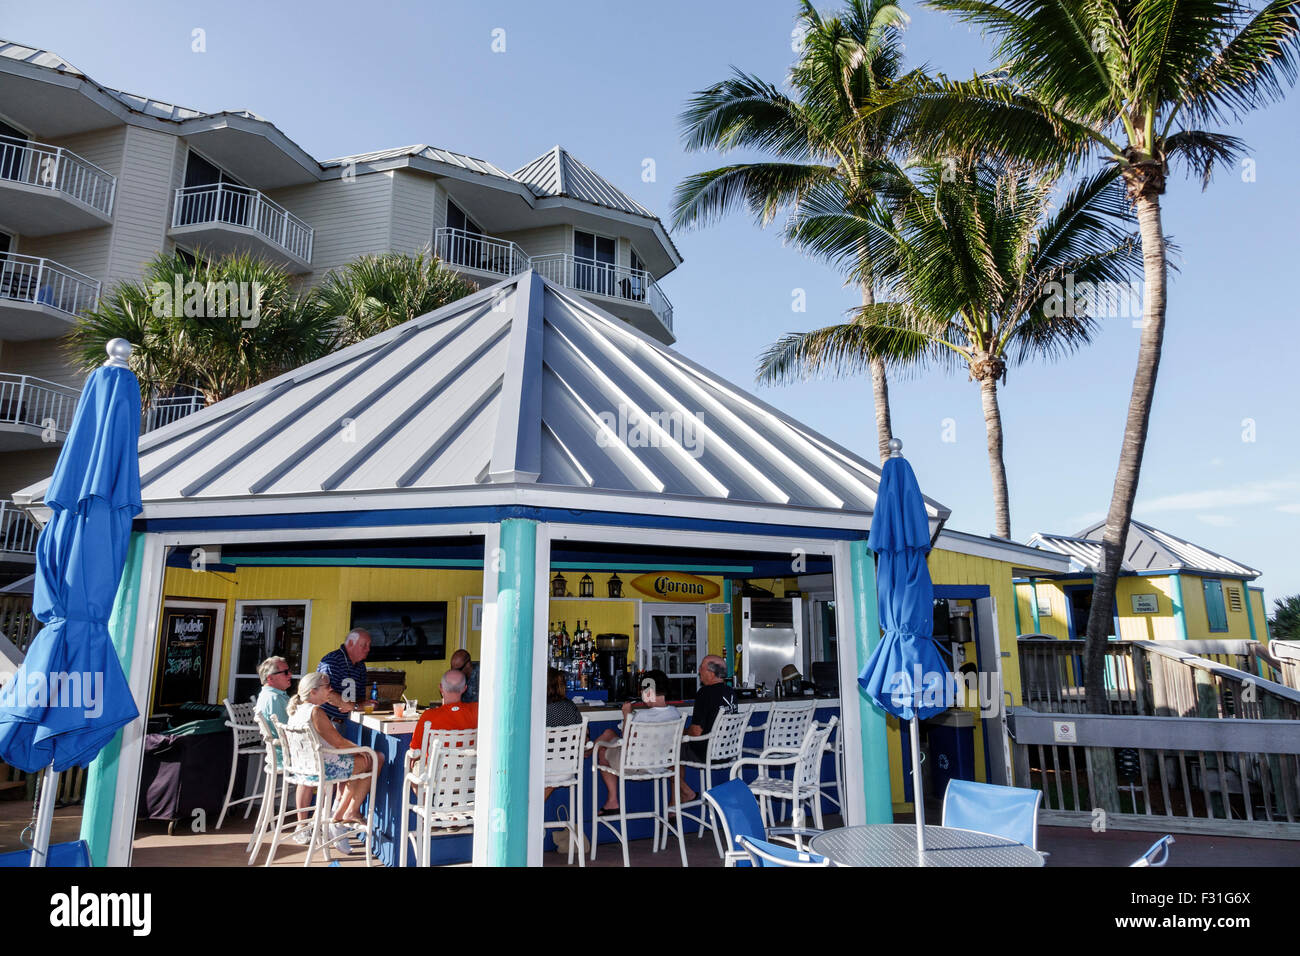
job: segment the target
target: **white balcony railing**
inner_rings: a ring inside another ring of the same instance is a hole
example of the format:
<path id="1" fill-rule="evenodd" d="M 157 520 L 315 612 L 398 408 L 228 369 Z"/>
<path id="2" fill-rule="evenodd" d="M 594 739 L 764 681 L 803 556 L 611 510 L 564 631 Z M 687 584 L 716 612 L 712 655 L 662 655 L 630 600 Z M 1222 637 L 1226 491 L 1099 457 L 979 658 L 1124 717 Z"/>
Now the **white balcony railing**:
<path id="1" fill-rule="evenodd" d="M 79 394 L 79 390 L 30 376 L 0 372 L 0 426 L 15 425 L 35 427 L 50 436 L 49 441 L 61 441 L 70 426 Z"/>
<path id="2" fill-rule="evenodd" d="M 117 179 L 100 167 L 63 148 L 0 135 L 0 186 L 6 181 L 50 189 L 82 202 L 107 216 L 111 215 Z"/>
<path id="3" fill-rule="evenodd" d="M 143 431 L 148 432 L 162 427 L 200 410 L 205 407 L 205 400 L 201 394 L 195 392 L 190 394 L 171 395 L 154 399 L 144 413 Z"/>
<path id="4" fill-rule="evenodd" d="M 435 230 L 435 243 L 434 254 L 444 262 L 457 266 L 504 277 L 513 276 L 528 269 L 530 260 L 520 247 L 513 242 L 459 229 L 445 227 Z"/>
<path id="5" fill-rule="evenodd" d="M 0 552 L 27 554 L 34 554 L 39 531 L 38 527 L 27 514 L 8 502 L 0 501 Z"/>
<path id="6" fill-rule="evenodd" d="M 547 279 L 579 292 L 625 301 L 642 303 L 648 307 L 668 330 L 672 331 L 672 306 L 652 276 L 645 271 L 564 254 L 537 255 L 531 258 L 531 267 Z"/>
<path id="7" fill-rule="evenodd" d="M 221 184 L 177 188 L 174 206 L 172 227 L 219 223 L 248 228 L 305 263 L 311 261 L 314 230 L 302 220 L 255 189 L 223 183 Z"/>
<path id="8" fill-rule="evenodd" d="M 0 298 L 31 304 L 45 305 L 73 316 L 93 308 L 97 305 L 100 292 L 100 282 L 49 259 L 11 254 L 0 257 Z"/>

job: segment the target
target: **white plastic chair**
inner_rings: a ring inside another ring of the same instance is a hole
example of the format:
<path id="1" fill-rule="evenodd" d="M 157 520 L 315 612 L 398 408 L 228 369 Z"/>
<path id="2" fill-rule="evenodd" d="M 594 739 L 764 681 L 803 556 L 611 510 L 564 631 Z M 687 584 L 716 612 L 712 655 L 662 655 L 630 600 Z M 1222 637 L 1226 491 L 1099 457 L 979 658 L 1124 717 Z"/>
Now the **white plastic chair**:
<path id="1" fill-rule="evenodd" d="M 826 743 L 826 751 L 834 755 L 834 780 L 823 786 L 823 799 L 831 803 L 842 813 L 843 809 L 843 780 L 844 774 L 843 765 L 844 759 L 842 725 L 838 725 Z M 824 791 L 829 788 L 834 788 L 835 794 L 834 798 Z"/>
<path id="2" fill-rule="evenodd" d="M 244 816 L 246 820 L 251 812 L 252 802 L 262 800 L 262 778 L 258 777 L 251 795 L 232 800 L 233 790 L 237 776 L 239 763 L 241 757 L 265 755 L 265 747 L 259 730 L 253 719 L 255 707 L 254 699 L 244 703 L 232 703 L 226 698 L 223 702 L 228 714 L 226 725 L 231 728 L 234 736 L 230 776 L 224 801 L 215 829 L 220 829 L 229 808 L 242 804 L 247 804 Z"/>
<path id="3" fill-rule="evenodd" d="M 592 758 L 593 802 L 599 793 L 598 772 L 610 772 L 618 778 L 619 811 L 615 828 L 613 816 L 601 817 L 598 807 L 592 815 L 591 860 L 596 860 L 599 825 L 607 826 L 620 841 L 625 867 L 630 866 L 626 823 L 630 819 L 650 818 L 655 821 L 652 848 L 655 853 L 660 849 L 660 826 L 678 837 L 682 866 L 688 866 L 682 832 L 680 796 L 677 781 L 680 760 L 679 753 L 686 715 L 672 721 L 646 721 L 637 719 L 638 712 L 634 711 L 625 718 L 622 740 L 596 743 Z M 654 790 L 654 810 L 628 813 L 625 787 L 629 780 L 651 782 Z M 622 748 L 622 757 L 618 768 L 599 765 L 597 754 L 600 750 Z M 668 818 L 669 795 L 663 790 L 667 785 L 676 808 L 676 827 Z"/>
<path id="4" fill-rule="evenodd" d="M 724 853 L 722 842 L 718 829 L 716 815 L 711 806 L 704 804 L 704 793 L 715 786 L 713 776 L 718 771 L 729 771 L 732 764 L 740 757 L 750 715 L 747 710 L 734 713 L 718 713 L 709 733 L 683 739 L 688 743 L 707 742 L 705 759 L 701 761 L 682 758 L 682 767 L 697 769 L 700 773 L 700 786 L 695 800 L 682 804 L 682 816 L 700 823 L 699 836 L 703 837 L 706 829 L 712 831 L 720 858 Z M 698 807 L 700 812 L 696 814 L 686 811 Z"/>
<path id="5" fill-rule="evenodd" d="M 279 820 L 286 818 L 290 790 L 299 783 L 317 787 L 316 799 L 304 866 L 309 866 L 317 851 L 322 850 L 328 863 L 332 858 L 331 849 L 337 838 L 327 831 L 335 787 L 355 779 L 369 779 L 370 787 L 365 824 L 344 824 L 350 834 L 365 833 L 366 866 L 370 866 L 373 858 L 378 755 L 371 747 L 328 748 L 312 726 L 288 727 L 275 718 L 274 722 L 281 743 L 284 760 L 284 769 Z M 326 780 L 324 760 L 329 756 L 352 756 L 357 754 L 369 754 L 371 761 L 371 769 L 337 781 Z M 276 828 L 266 866 L 270 865 L 281 837 L 282 828 Z"/>
<path id="6" fill-rule="evenodd" d="M 764 731 L 763 743 L 760 748 L 744 747 L 745 756 L 771 757 L 788 756 L 797 753 L 809 728 L 814 722 L 816 701 L 811 699 L 773 701 L 767 705 L 767 716 L 764 723 L 750 729 Z"/>
<path id="7" fill-rule="evenodd" d="M 546 788 L 567 789 L 569 798 L 568 819 L 544 822 L 544 829 L 568 830 L 568 863 L 572 865 L 576 846 L 579 867 L 586 866 L 580 814 L 583 803 L 582 796 L 583 762 L 588 736 L 587 719 L 584 715 L 580 723 L 547 728 L 544 773 L 544 784 Z"/>
<path id="8" fill-rule="evenodd" d="M 421 749 L 407 760 L 404 775 L 399 844 L 399 867 L 406 867 L 411 840 L 415 840 L 416 866 L 430 866 L 434 836 L 450 836 L 467 832 L 473 825 L 477 762 L 476 747 L 477 729 L 459 730 L 425 730 Z M 417 830 L 412 834 L 410 823 L 412 813 L 416 818 Z"/>
<path id="9" fill-rule="evenodd" d="M 260 732 L 265 750 L 262 792 L 268 796 L 261 803 L 258 817 L 247 847 L 249 854 L 249 865 L 253 864 L 260 850 L 265 835 L 274 820 L 274 825 L 278 827 L 289 825 L 275 811 L 275 795 L 279 790 L 281 776 L 283 772 L 283 760 L 278 739 L 262 715 L 254 712 L 254 721 Z M 296 808 L 294 812 L 296 821 Z"/>
<path id="10" fill-rule="evenodd" d="M 793 826 L 798 828 L 803 826 L 803 803 L 810 803 L 816 829 L 823 829 L 821 806 L 821 764 L 827 741 L 838 722 L 838 717 L 833 717 L 826 725 L 809 727 L 797 752 L 793 754 L 774 752 L 770 756 L 756 757 L 744 757 L 732 764 L 731 779 L 740 779 L 743 766 L 751 764 L 759 768 L 758 777 L 747 785 L 759 800 L 764 818 L 769 827 L 775 824 L 770 803 L 775 799 L 791 801 L 793 809 Z M 771 775 L 773 770 L 792 769 L 792 775 L 788 778 Z"/>

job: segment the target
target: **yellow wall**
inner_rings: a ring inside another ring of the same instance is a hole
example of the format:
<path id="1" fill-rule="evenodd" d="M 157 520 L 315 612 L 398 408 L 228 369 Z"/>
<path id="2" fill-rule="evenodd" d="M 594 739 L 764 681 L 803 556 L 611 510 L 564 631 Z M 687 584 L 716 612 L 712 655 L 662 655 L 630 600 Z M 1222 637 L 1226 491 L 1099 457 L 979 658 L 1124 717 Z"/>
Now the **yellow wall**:
<path id="1" fill-rule="evenodd" d="M 1121 640 L 1176 640 L 1182 637 L 1174 617 L 1172 580 L 1169 575 L 1138 576 L 1125 574 L 1117 580 L 1116 597 Z M 1229 587 L 1245 593 L 1243 582 L 1238 579 L 1222 579 L 1228 631 L 1209 631 L 1202 577 L 1183 573 L 1181 580 L 1185 619 L 1188 639 L 1250 639 L 1249 621 L 1244 603 L 1239 610 L 1232 610 L 1228 597 Z M 1061 639 L 1069 638 L 1069 622 L 1065 586 L 1092 583 L 1089 576 L 1064 580 L 1039 580 L 1037 586 L 1040 597 L 1050 600 L 1053 616 L 1040 618 L 1040 632 Z M 1022 632 L 1029 633 L 1033 630 L 1030 584 L 1017 584 Z M 1134 613 L 1132 599 L 1134 594 L 1156 594 L 1159 613 Z M 1263 641 L 1263 629 L 1256 618 L 1256 638 Z M 1262 608 L 1262 599 L 1256 599 L 1255 609 Z M 1078 622 L 1080 631 L 1085 625 Z"/>
<path id="2" fill-rule="evenodd" d="M 1267 642 L 1270 638 L 1267 632 L 1268 613 L 1263 590 L 1251 588 L 1248 592 L 1254 614 L 1255 634 L 1256 639 L 1262 642 Z"/>
<path id="3" fill-rule="evenodd" d="M 228 696 L 236 601 L 311 601 L 306 669 L 314 669 L 322 656 L 340 645 L 349 627 L 348 610 L 351 601 L 447 601 L 447 656 L 460 645 L 462 597 L 470 597 L 464 609 L 467 648 L 475 660 L 480 659 L 481 634 L 472 628 L 474 606 L 481 603 L 482 573 L 478 570 L 409 569 L 403 568 L 267 567 L 242 566 L 235 572 L 197 572 L 182 568 L 168 568 L 165 580 L 165 597 L 178 600 L 214 600 L 225 606 L 217 700 Z M 623 600 L 550 599 L 547 621 L 564 621 L 571 634 L 577 621 L 587 622 L 593 633 L 635 634 L 633 625 L 639 622 L 640 601 L 626 583 L 633 575 L 620 575 L 624 582 Z M 437 683 L 448 668 L 448 660 L 416 662 L 410 661 L 376 664 L 406 671 L 407 695 L 425 702 L 438 698 Z M 721 654 L 724 640 L 723 616 L 710 614 L 707 619 L 709 652 Z M 596 595 L 607 595 L 608 573 L 593 574 Z M 576 592 L 582 572 L 565 572 L 569 591 Z M 635 640 L 629 650 L 629 661 L 635 661 Z M 721 578 L 707 577 L 721 588 Z"/>

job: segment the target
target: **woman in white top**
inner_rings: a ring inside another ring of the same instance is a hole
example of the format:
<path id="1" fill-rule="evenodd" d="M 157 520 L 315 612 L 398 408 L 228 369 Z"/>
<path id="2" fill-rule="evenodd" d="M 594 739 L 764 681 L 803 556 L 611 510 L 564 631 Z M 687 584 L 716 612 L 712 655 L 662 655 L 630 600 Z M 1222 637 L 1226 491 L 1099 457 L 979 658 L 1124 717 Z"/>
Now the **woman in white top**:
<path id="1" fill-rule="evenodd" d="M 665 693 L 668 686 L 668 677 L 661 670 L 650 670 L 644 676 L 642 698 L 645 707 L 637 709 L 635 719 L 639 721 L 658 722 L 671 722 L 680 719 L 681 713 L 667 702 Z M 607 798 L 599 809 L 600 814 L 617 813 L 619 807 L 616 775 L 602 770 L 601 774 L 606 786 Z M 598 759 L 601 764 L 617 768 L 621 759 L 622 747 L 606 748 L 597 748 Z M 696 799 L 696 793 L 685 786 L 679 771 L 677 782 L 680 798 L 683 803 Z M 614 729 L 606 729 L 595 741 L 606 742 L 619 739 L 619 735 Z M 626 702 L 622 709 L 625 718 L 633 712 L 634 703 Z"/>
<path id="2" fill-rule="evenodd" d="M 289 705 L 289 728 L 312 726 L 327 748 L 345 749 L 356 746 L 343 737 L 320 706 L 328 697 L 331 691 L 328 675 L 321 672 L 313 672 L 303 675 L 296 693 Z M 324 759 L 325 782 L 347 781 L 343 799 L 338 801 L 332 819 L 334 823 L 365 824 L 359 808 L 369 792 L 369 779 L 347 779 L 353 775 L 368 772 L 371 768 L 369 754 L 325 754 Z M 314 786 L 319 782 L 312 775 L 300 783 Z M 383 767 L 383 756 L 376 754 L 379 762 L 376 773 Z"/>

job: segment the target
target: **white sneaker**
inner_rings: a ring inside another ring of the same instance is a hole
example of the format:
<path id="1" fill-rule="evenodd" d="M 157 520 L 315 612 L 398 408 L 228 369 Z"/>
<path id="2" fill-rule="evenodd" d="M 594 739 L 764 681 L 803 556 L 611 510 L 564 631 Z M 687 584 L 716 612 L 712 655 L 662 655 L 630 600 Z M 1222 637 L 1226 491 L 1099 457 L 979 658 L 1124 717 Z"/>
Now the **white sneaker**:
<path id="1" fill-rule="evenodd" d="M 305 846 L 310 842 L 311 834 L 311 827 L 308 825 L 302 825 L 296 829 L 291 838 L 294 843 Z"/>
<path id="2" fill-rule="evenodd" d="M 333 840 L 334 849 L 343 854 L 352 854 L 352 848 L 349 842 L 349 838 L 351 831 L 347 825 L 339 823 L 334 823 L 330 825 L 330 836 Z"/>

